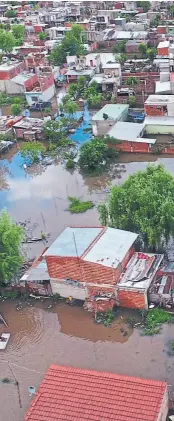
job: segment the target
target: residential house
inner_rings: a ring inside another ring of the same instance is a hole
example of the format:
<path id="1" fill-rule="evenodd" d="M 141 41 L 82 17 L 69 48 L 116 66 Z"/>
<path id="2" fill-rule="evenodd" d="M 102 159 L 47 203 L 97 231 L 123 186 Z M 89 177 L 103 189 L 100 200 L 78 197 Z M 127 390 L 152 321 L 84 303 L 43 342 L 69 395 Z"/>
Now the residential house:
<path id="1" fill-rule="evenodd" d="M 30 118 L 26 117 L 14 124 L 13 127 L 14 134 L 17 139 L 22 139 L 28 141 L 33 141 L 43 139 L 43 134 L 44 120 L 37 118 Z"/>
<path id="2" fill-rule="evenodd" d="M 43 253 L 42 258 L 47 264 L 47 268 L 50 278 L 51 289 L 53 294 L 57 293 L 64 297 L 71 297 L 85 301 L 85 308 L 95 313 L 98 311 L 106 311 L 115 305 L 119 305 L 132 308 L 148 308 L 148 290 L 161 262 L 163 259 L 163 255 L 135 253 L 134 245 L 138 235 L 130 232 L 110 228 L 100 227 L 74 227 L 70 228 L 66 228 L 63 232 L 47 250 Z M 129 282 L 126 289 L 127 280 L 123 276 L 129 279 L 130 273 L 129 261 L 131 265 L 132 275 L 132 282 Z"/>
<path id="3" fill-rule="evenodd" d="M 161 41 L 158 45 L 157 48 L 158 52 L 158 56 L 168 56 L 169 54 L 169 50 L 170 42 L 166 40 L 165 41 Z"/>
<path id="4" fill-rule="evenodd" d="M 139 53 L 139 45 L 143 43 L 142 42 L 141 40 L 131 40 L 127 41 L 127 42 L 125 46 L 125 49 L 126 53 Z M 143 44 L 146 44 L 147 46 L 147 40 L 145 40 L 144 39 Z"/>
<path id="5" fill-rule="evenodd" d="M 163 381 L 158 381 L 126 376 L 105 372 L 100 372 L 70 367 L 51 365 L 46 374 L 44 379 L 25 416 L 23 421 L 45 421 L 52 420 L 57 421 L 61 420 L 70 421 L 84 421 L 88 420 L 93 421 L 99 420 L 106 421 L 127 421 L 131 419 L 135 421 L 141 420 L 146 421 L 166 421 L 168 410 L 168 396 L 167 383 Z"/>
<path id="6" fill-rule="evenodd" d="M 51 100 L 55 94 L 55 90 L 54 77 L 52 72 L 44 72 L 46 73 L 40 72 L 37 76 L 37 78 L 36 83 L 31 86 L 27 87 L 26 88 L 25 94 L 28 105 L 30 106 L 34 103 L 39 102 L 47 102 Z"/>
<path id="7" fill-rule="evenodd" d="M 128 110 L 129 106 L 126 104 L 107 104 L 92 117 L 92 130 L 94 135 L 97 136 L 101 136 L 107 134 L 108 132 L 114 124 L 118 121 L 124 121 L 126 118 L 128 114 Z"/>
<path id="8" fill-rule="evenodd" d="M 100 86 L 100 88 L 103 92 L 108 91 L 113 92 L 111 93 L 116 94 L 117 89 L 121 84 L 121 79 L 122 81 L 121 74 L 121 66 L 119 63 L 113 62 L 115 63 L 110 62 L 102 65 L 101 66 L 104 72 L 105 73 L 96 74 L 92 79 L 90 83 L 94 81 Z"/>
<path id="9" fill-rule="evenodd" d="M 152 117 L 159 116 L 164 116 L 173 117 L 174 115 L 174 95 L 150 95 L 145 102 L 144 106 L 145 112 L 147 116 L 154 116 Z"/>
<path id="10" fill-rule="evenodd" d="M 0 65 L 0 92 L 3 92 L 12 93 L 11 90 L 11 79 L 18 75 L 24 70 L 25 66 L 24 62 L 14 61 L 16 60 L 12 61 L 9 61 Z"/>
<path id="11" fill-rule="evenodd" d="M 152 146 L 156 143 L 156 139 L 154 138 L 145 138 L 144 133 L 146 128 L 144 123 L 127 122 L 119 121 L 118 122 L 114 124 L 107 134 L 111 137 L 116 139 L 120 141 L 120 145 L 111 145 L 114 147 L 119 150 L 121 150 L 125 152 L 142 153 L 148 153 L 152 152 Z M 137 117 L 138 119 L 138 114 Z"/>
<path id="12" fill-rule="evenodd" d="M 86 56 L 78 56 L 80 57 L 74 56 L 67 56 L 68 71 L 64 74 L 66 78 L 68 83 L 72 81 L 77 81 L 80 76 L 84 76 L 89 80 L 92 78 L 95 73 L 98 68 L 99 70 L 100 62 L 100 56 L 97 54 L 92 54 L 90 59 L 90 55 L 88 55 L 86 59 Z M 97 63 L 96 65 L 94 64 Z"/>

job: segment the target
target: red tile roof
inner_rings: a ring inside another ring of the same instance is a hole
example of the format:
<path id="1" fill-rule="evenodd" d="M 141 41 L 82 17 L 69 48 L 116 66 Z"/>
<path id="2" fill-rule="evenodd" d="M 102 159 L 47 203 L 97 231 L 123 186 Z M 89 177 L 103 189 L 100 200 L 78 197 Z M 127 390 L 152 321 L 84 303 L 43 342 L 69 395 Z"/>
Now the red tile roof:
<path id="1" fill-rule="evenodd" d="M 107 267 L 99 264 L 86 261 L 76 257 L 68 257 L 50 256 L 46 256 L 47 267 L 50 277 L 56 279 L 65 279 L 69 278 L 75 280 L 79 280 L 80 282 L 91 283 L 108 284 L 113 285 L 117 283 L 120 276 L 120 272 L 118 268 Z"/>
<path id="2" fill-rule="evenodd" d="M 25 417 L 24 421 L 119 421 L 157 421 L 163 398 L 167 388 L 166 382 L 148 380 L 103 372 L 92 371 L 60 366 L 52 365 L 49 369 Z"/>

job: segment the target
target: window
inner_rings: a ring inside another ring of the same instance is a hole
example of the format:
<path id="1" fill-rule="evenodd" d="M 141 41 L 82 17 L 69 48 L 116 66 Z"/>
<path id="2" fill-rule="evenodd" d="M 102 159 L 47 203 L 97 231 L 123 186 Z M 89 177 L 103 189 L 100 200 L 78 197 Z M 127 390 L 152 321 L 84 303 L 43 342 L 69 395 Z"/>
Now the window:
<path id="1" fill-rule="evenodd" d="M 38 97 L 36 96 L 32 96 L 31 99 L 33 102 L 38 102 Z"/>

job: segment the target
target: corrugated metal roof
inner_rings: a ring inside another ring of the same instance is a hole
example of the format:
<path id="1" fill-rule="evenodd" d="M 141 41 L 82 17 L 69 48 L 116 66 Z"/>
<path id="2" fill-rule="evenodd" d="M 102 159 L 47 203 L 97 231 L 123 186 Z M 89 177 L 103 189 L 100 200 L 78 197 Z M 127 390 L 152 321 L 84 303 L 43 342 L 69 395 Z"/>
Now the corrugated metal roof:
<path id="1" fill-rule="evenodd" d="M 42 261 L 36 266 L 34 266 L 29 269 L 23 276 L 20 280 L 21 281 L 34 282 L 41 283 L 44 281 L 49 281 L 50 279 L 50 277 L 48 273 L 47 265 L 46 261 Z"/>
<path id="2" fill-rule="evenodd" d="M 103 113 L 107 114 L 109 118 L 116 121 L 122 114 L 125 110 L 128 110 L 129 106 L 130 105 L 124 104 L 106 104 L 103 108 L 96 113 L 92 118 L 93 121 L 102 121 L 104 120 L 103 115 Z"/>
<path id="3" fill-rule="evenodd" d="M 84 258 L 84 260 L 91 262 L 100 264 L 104 266 L 116 268 L 123 259 L 128 251 L 135 241 L 138 236 L 137 234 L 127 231 L 117 229 L 113 228 L 107 228 L 107 229 L 86 255 Z"/>
<path id="4" fill-rule="evenodd" d="M 67 227 L 61 234 L 53 243 L 44 254 L 44 256 L 62 256 L 72 257 L 81 256 L 90 245 L 95 239 L 102 231 L 104 229 L 101 227 L 95 228 L 82 227 L 84 228 L 75 228 Z"/>
<path id="5" fill-rule="evenodd" d="M 140 135 L 144 128 L 144 123 L 140 124 L 141 123 L 122 122 L 121 123 L 120 121 L 115 124 L 114 125 L 108 133 L 108 135 L 117 139 L 125 141 L 132 141 L 136 140 L 137 137 L 140 137 Z"/>

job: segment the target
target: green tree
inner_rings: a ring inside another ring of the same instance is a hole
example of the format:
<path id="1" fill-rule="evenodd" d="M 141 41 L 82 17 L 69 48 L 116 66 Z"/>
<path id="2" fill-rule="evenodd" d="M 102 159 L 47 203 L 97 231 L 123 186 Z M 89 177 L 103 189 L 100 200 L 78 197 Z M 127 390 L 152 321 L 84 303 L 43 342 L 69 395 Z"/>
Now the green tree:
<path id="1" fill-rule="evenodd" d="M 127 41 L 124 40 L 120 41 L 121 42 L 115 44 L 112 49 L 112 52 L 115 53 L 124 53 L 125 51 L 126 42 Z"/>
<path id="2" fill-rule="evenodd" d="M 72 115 L 75 113 L 76 113 L 77 109 L 77 105 L 75 101 L 70 101 L 66 103 L 64 107 L 64 110 L 67 114 Z"/>
<path id="3" fill-rule="evenodd" d="M 67 55 L 79 55 L 84 54 L 84 48 L 81 39 L 77 38 L 76 39 L 77 29 L 76 27 L 74 31 L 73 28 L 71 31 L 67 32 L 65 36 L 62 41 L 61 45 L 56 46 L 53 50 L 50 56 L 51 61 L 56 65 L 61 65 L 65 63 Z"/>
<path id="4" fill-rule="evenodd" d="M 148 48 L 147 51 L 147 56 L 150 60 L 154 60 L 155 56 L 156 56 L 157 52 L 156 48 Z"/>
<path id="5" fill-rule="evenodd" d="M 21 252 L 21 243 L 24 236 L 24 232 L 22 228 L 15 223 L 7 213 L 6 211 L 2 211 L 0 215 L 0 283 L 1 285 L 7 282 L 11 282 L 14 278 L 18 271 L 23 261 L 23 258 Z"/>
<path id="6" fill-rule="evenodd" d="M 146 44 L 142 43 L 140 43 L 138 47 L 139 52 L 143 55 L 141 56 L 146 56 L 147 51 L 147 47 Z"/>
<path id="7" fill-rule="evenodd" d="M 149 165 L 145 171 L 140 171 L 133 175 L 129 176 L 128 180 L 121 185 L 123 186 L 115 186 L 111 188 L 108 206 L 105 204 L 101 204 L 99 208 L 100 220 L 102 224 L 107 225 L 121 229 L 129 230 L 140 234 L 146 246 L 150 249 L 154 249 L 157 251 L 164 243 L 168 243 L 170 237 L 174 235 L 174 177 L 164 170 L 162 165 Z"/>
<path id="8" fill-rule="evenodd" d="M 78 91 L 78 84 L 76 83 L 71 83 L 69 86 L 68 93 L 71 97 L 75 97 L 77 95 Z"/>
<path id="9" fill-rule="evenodd" d="M 90 105 L 91 107 L 95 107 L 94 108 L 98 106 L 99 105 L 100 105 L 102 99 L 102 95 L 101 93 L 97 93 L 94 95 L 90 95 L 87 100 L 89 106 Z"/>
<path id="10" fill-rule="evenodd" d="M 119 54 L 115 56 L 116 61 L 123 65 L 127 59 L 127 55 L 123 53 Z"/>
<path id="11" fill-rule="evenodd" d="M 128 77 L 128 79 L 126 80 L 126 84 L 132 86 L 138 85 L 139 83 L 139 79 L 134 76 L 132 76 Z"/>
<path id="12" fill-rule="evenodd" d="M 12 115 L 16 116 L 20 115 L 22 110 L 20 104 L 15 103 L 11 105 L 11 111 Z"/>
<path id="13" fill-rule="evenodd" d="M 59 120 L 51 120 L 46 122 L 44 126 L 44 133 L 47 139 L 52 143 L 62 144 L 66 139 L 67 141 L 67 131 L 65 125 L 65 121 L 61 119 Z"/>
<path id="14" fill-rule="evenodd" d="M 11 18 L 15 18 L 16 16 L 16 11 L 11 9 L 7 10 L 7 11 L 5 15 L 6 17 Z"/>
<path id="15" fill-rule="evenodd" d="M 46 149 L 43 145 L 42 143 L 38 142 L 27 142 L 29 143 L 24 143 L 21 148 L 21 155 L 26 158 L 30 160 L 33 164 L 33 162 L 37 162 L 39 160 L 39 156 L 45 153 Z"/>
<path id="16" fill-rule="evenodd" d="M 15 39 L 12 33 L 8 32 L 4 30 L 0 30 L 0 48 L 3 52 L 4 53 L 10 53 L 15 45 Z"/>
<path id="17" fill-rule="evenodd" d="M 141 7 L 142 8 L 144 13 L 147 13 L 151 6 L 151 2 L 149 1 L 138 1 L 137 3 L 137 7 Z"/>
<path id="18" fill-rule="evenodd" d="M 48 39 L 47 38 L 47 33 L 43 32 L 40 32 L 39 35 L 39 39 L 42 40 Z"/>
<path id="19" fill-rule="evenodd" d="M 129 95 L 129 105 L 133 107 L 135 104 L 136 100 L 135 96 L 131 95 L 130 97 Z"/>
<path id="20" fill-rule="evenodd" d="M 107 149 L 107 145 L 104 139 L 98 138 L 97 137 L 85 143 L 81 146 L 80 151 L 79 164 L 81 168 L 85 168 L 86 166 L 89 170 L 93 171 L 102 164 L 105 158 Z"/>
<path id="21" fill-rule="evenodd" d="M 70 32 L 75 38 L 81 42 L 83 41 L 83 37 L 84 31 L 82 26 L 78 24 L 74 23 L 75 24 L 72 24 L 71 28 L 71 32 Z"/>
<path id="22" fill-rule="evenodd" d="M 12 25 L 12 33 L 15 39 L 24 39 L 25 30 L 25 26 L 24 25 L 16 24 L 17 25 Z"/>

